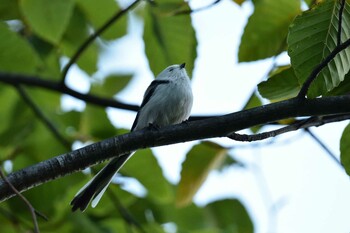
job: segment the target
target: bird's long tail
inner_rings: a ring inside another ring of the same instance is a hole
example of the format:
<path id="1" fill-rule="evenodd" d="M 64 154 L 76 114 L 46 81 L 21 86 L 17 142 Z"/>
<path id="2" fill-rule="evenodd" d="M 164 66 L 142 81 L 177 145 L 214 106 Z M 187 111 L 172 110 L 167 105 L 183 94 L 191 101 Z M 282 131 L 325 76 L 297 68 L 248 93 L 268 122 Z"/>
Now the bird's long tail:
<path id="1" fill-rule="evenodd" d="M 84 186 L 79 190 L 71 202 L 72 211 L 79 209 L 82 211 L 84 211 L 92 199 L 92 207 L 95 207 L 98 203 L 106 189 L 112 180 L 112 179 L 115 174 L 124 164 L 127 160 L 131 157 L 132 153 L 131 154 L 127 154 L 117 158 L 112 159 L 104 168 L 100 171 Z"/>

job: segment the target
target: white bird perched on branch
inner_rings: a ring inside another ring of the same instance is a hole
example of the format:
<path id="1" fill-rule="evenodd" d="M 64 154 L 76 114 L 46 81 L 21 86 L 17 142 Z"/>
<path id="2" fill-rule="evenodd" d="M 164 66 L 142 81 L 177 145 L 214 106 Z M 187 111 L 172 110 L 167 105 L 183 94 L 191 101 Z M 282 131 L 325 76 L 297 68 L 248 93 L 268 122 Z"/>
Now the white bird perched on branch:
<path id="1" fill-rule="evenodd" d="M 192 91 L 189 78 L 185 69 L 185 63 L 182 64 L 170 66 L 163 70 L 150 85 L 145 92 L 143 100 L 131 129 L 133 131 L 145 128 L 149 126 L 162 127 L 168 125 L 180 123 L 188 119 L 192 107 L 193 99 Z M 134 153 L 130 153 L 113 159 L 84 186 L 80 189 L 71 202 L 73 212 L 78 209 L 84 211 L 92 199 L 92 207 L 95 207 L 98 203 L 115 174 L 125 163 L 132 155 Z"/>

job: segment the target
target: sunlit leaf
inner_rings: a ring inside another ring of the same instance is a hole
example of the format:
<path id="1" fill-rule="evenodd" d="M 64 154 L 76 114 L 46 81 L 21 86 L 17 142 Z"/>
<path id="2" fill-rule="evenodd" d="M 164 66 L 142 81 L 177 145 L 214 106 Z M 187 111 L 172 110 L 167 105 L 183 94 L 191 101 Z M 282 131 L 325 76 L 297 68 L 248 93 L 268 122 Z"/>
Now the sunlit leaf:
<path id="1" fill-rule="evenodd" d="M 347 174 L 350 175 L 350 124 L 344 129 L 340 142 L 340 153 L 341 151 L 340 158 L 341 162 L 344 167 Z"/>
<path id="2" fill-rule="evenodd" d="M 244 31 L 241 41 L 238 57 L 240 62 L 253 61 L 270 57 L 279 54 L 285 49 L 288 30 L 288 26 L 300 11 L 300 0 L 281 0 L 277 1 L 273 0 L 261 0 L 256 2 L 254 12 L 250 17 Z"/>
<path id="3" fill-rule="evenodd" d="M 94 140 L 105 139 L 110 137 L 115 136 L 116 131 L 114 126 L 113 126 L 108 118 L 107 114 L 103 108 L 98 107 L 90 105 L 87 105 L 86 109 L 85 110 L 82 115 L 82 118 L 80 124 L 80 132 L 84 138 L 84 134 L 87 140 Z"/>
<path id="4" fill-rule="evenodd" d="M 85 16 L 91 23 L 95 29 L 98 29 L 120 10 L 119 5 L 118 7 L 117 1 L 111 0 L 101 0 L 97 1 L 93 0 L 76 0 L 78 7 L 84 12 Z M 114 39 L 122 36 L 126 34 L 127 22 L 127 17 L 125 16 L 120 18 L 113 24 L 102 34 L 102 38 L 107 39 Z"/>
<path id="5" fill-rule="evenodd" d="M 211 170 L 218 167 L 222 163 L 226 156 L 227 149 L 224 148 L 214 143 L 210 142 L 204 142 L 193 147 L 187 155 L 185 160 L 182 165 L 181 175 L 181 179 L 178 185 L 178 188 L 176 196 L 176 202 L 178 206 L 186 206 L 191 202 L 193 197 L 206 179 L 208 175 Z"/>
<path id="6" fill-rule="evenodd" d="M 277 101 L 291 98 L 296 96 L 300 90 L 300 86 L 297 78 L 294 73 L 294 70 L 290 67 L 279 67 L 273 74 L 273 75 L 268 78 L 268 80 L 262 82 L 258 85 L 258 89 L 261 96 L 270 100 L 271 101 Z"/>
<path id="7" fill-rule="evenodd" d="M 17 34 L 9 29 L 5 24 L 0 22 L 0 70 L 4 72 L 23 73 L 32 74 L 36 72 L 41 64 L 40 58 L 38 56 L 35 52 L 33 48 L 23 39 Z"/>
<path id="8" fill-rule="evenodd" d="M 337 40 L 338 14 L 340 5 L 339 1 L 325 0 L 312 9 L 295 18 L 294 22 L 290 25 L 288 40 L 288 53 L 291 58 L 291 62 L 300 84 L 303 84 L 309 76 L 311 72 L 326 56 L 330 54 L 336 46 Z M 350 48 L 347 48 L 338 54 L 320 73 L 309 89 L 308 96 L 315 97 L 323 94 L 337 86 L 344 80 L 344 76 L 349 72 L 350 66 Z M 350 37 L 350 27 L 348 26 L 350 22 L 350 6 L 347 2 L 343 14 L 342 35 L 342 42 Z"/>
<path id="9" fill-rule="evenodd" d="M 350 72 L 346 74 L 343 81 L 336 87 L 330 91 L 325 94 L 325 96 L 333 96 L 349 94 L 350 92 Z"/>
<path id="10" fill-rule="evenodd" d="M 45 0 L 21 0 L 20 3 L 21 9 L 26 20 L 35 33 L 44 39 L 52 43 L 56 44 L 60 41 L 63 34 L 67 26 L 71 16 L 74 4 L 74 0 L 50 0 L 50 4 Z"/>
<path id="11" fill-rule="evenodd" d="M 181 8 L 189 9 L 186 3 L 182 2 L 174 3 L 169 3 L 157 2 L 156 6 L 152 6 L 151 4 L 147 4 L 145 11 L 144 21 L 144 32 L 143 37 L 145 44 L 145 50 L 152 72 L 156 75 L 169 65 L 176 64 L 186 63 L 186 69 L 191 76 L 194 66 L 194 61 L 196 57 L 196 49 L 197 43 L 195 35 L 195 32 L 191 23 L 191 19 L 190 15 L 173 15 L 177 9 Z"/>
<path id="12" fill-rule="evenodd" d="M 83 15 L 79 10 L 75 9 L 68 26 L 66 31 L 62 39 L 62 43 L 59 45 L 62 47 L 62 51 L 66 56 L 71 57 L 75 54 L 79 47 L 86 41 L 89 36 L 89 29 L 87 23 L 86 25 L 86 20 Z M 77 61 L 78 66 L 82 69 L 89 74 L 91 74 L 95 72 L 97 68 L 98 48 L 97 44 L 94 42 L 89 45 L 87 49 L 83 51 L 80 55 Z"/>
<path id="13" fill-rule="evenodd" d="M 91 93 L 93 93 L 100 96 L 112 97 L 113 96 L 123 89 L 124 89 L 131 79 L 131 75 L 110 75 L 104 79 L 102 84 L 98 83 L 93 83 L 92 87 L 91 88 Z"/>

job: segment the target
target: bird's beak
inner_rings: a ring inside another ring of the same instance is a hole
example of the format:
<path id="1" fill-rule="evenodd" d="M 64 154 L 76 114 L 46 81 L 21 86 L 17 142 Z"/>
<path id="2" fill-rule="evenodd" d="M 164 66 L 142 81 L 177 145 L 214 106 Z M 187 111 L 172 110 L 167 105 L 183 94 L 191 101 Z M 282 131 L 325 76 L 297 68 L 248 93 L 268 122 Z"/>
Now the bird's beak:
<path id="1" fill-rule="evenodd" d="M 180 70 L 181 69 L 185 68 L 186 63 L 182 63 L 180 66 Z"/>

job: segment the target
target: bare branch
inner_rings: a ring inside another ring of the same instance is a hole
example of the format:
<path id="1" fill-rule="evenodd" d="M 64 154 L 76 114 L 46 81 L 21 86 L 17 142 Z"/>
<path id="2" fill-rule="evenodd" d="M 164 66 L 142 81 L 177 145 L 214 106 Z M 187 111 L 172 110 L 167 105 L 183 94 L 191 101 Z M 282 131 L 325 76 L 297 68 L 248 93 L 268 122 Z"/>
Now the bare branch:
<path id="1" fill-rule="evenodd" d="M 344 168 L 340 161 L 338 159 L 330 150 L 310 129 L 307 128 L 305 129 L 304 129 L 317 143 L 321 146 L 333 161 L 339 166 L 343 169 Z"/>
<path id="2" fill-rule="evenodd" d="M 66 86 L 62 86 L 59 82 L 43 79 L 38 78 L 34 76 L 30 76 L 18 74 L 2 73 L 0 71 L 0 82 L 7 83 L 13 85 L 23 85 L 35 87 L 39 87 L 47 89 L 62 94 L 66 94 L 89 103 L 103 107 L 111 107 L 129 110 L 136 111 L 140 108 L 136 105 L 126 104 L 113 99 L 99 97 L 94 95 L 88 94 L 84 94 L 76 91 Z"/>
<path id="3" fill-rule="evenodd" d="M 293 117 L 318 116 L 323 116 L 341 114 L 346 114 L 350 115 L 350 95 L 344 96 L 326 97 L 314 99 L 306 99 L 302 101 L 296 98 L 266 105 L 225 115 L 202 120 L 186 122 L 182 124 L 173 125 L 164 127 L 158 130 L 145 129 L 107 139 L 82 148 L 47 160 L 13 173 L 8 176 L 9 181 L 21 192 L 43 183 L 74 172 L 96 164 L 113 157 L 117 157 L 122 155 L 139 149 L 172 144 L 196 140 L 220 137 L 225 137 L 230 133 L 255 126 Z M 13 193 L 6 183 L 0 181 L 0 200 L 4 200 L 12 196 Z"/>
<path id="4" fill-rule="evenodd" d="M 112 17 L 85 41 L 77 50 L 68 63 L 67 63 L 62 72 L 62 76 L 61 85 L 65 87 L 65 80 L 68 72 L 72 65 L 78 60 L 80 56 L 95 39 L 100 35 L 109 27 L 120 18 L 124 15 L 136 5 L 141 0 L 137 0 L 132 3 L 126 8 L 120 11 Z"/>
<path id="5" fill-rule="evenodd" d="M 195 9 L 183 10 L 177 10 L 172 14 L 175 15 L 181 15 L 195 13 L 205 10 L 206 10 L 214 6 L 220 2 L 222 1 L 220 0 L 215 0 L 214 2 L 206 6 Z"/>
<path id="6" fill-rule="evenodd" d="M 31 214 L 33 220 L 34 230 L 35 233 L 40 233 L 40 232 L 36 216 L 36 211 L 35 209 L 27 199 L 17 190 L 7 178 L 3 172 L 2 168 L 0 166 L 0 175 L 4 182 L 8 185 L 12 192 L 16 194 L 20 199 L 22 199 L 25 204 L 28 208 Z"/>

